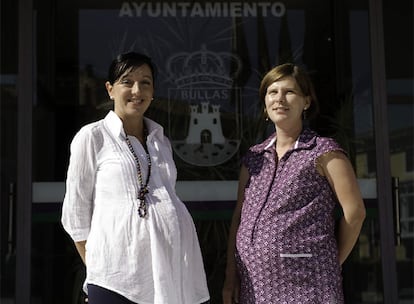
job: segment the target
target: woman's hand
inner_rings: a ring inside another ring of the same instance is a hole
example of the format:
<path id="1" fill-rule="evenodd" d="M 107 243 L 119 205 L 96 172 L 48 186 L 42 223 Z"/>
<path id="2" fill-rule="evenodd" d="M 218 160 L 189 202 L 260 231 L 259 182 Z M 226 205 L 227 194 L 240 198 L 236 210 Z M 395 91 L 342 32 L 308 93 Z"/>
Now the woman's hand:
<path id="1" fill-rule="evenodd" d="M 223 291 L 222 289 L 223 304 L 230 304 L 239 303 L 239 298 L 240 282 L 236 272 L 235 271 L 233 272 L 235 273 L 226 275 L 226 278 L 224 284 Z"/>
<path id="2" fill-rule="evenodd" d="M 230 228 L 228 241 L 227 256 L 226 276 L 222 292 L 223 304 L 231 304 L 238 303 L 239 299 L 240 281 L 237 272 L 236 262 L 235 258 L 236 244 L 236 238 L 237 232 L 240 222 L 242 206 L 244 198 L 244 190 L 249 178 L 249 174 L 247 168 L 242 164 L 239 177 L 238 194 L 237 204 L 233 213 L 232 222 Z"/>

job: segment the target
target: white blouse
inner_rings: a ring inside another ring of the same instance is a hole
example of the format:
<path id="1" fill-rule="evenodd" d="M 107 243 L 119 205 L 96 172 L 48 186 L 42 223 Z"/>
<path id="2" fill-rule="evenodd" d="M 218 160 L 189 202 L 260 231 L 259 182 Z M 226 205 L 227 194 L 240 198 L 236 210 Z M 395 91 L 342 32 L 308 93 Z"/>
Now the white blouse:
<path id="1" fill-rule="evenodd" d="M 146 196 L 148 214 L 146 218 L 139 217 L 138 212 L 139 201 L 137 197 L 139 189 L 135 160 L 127 145 L 121 119 L 111 110 L 104 119 L 84 126 L 75 136 L 71 144 L 71 153 L 66 184 L 66 191 L 62 211 L 62 225 L 75 242 L 86 240 L 86 263 L 87 275 L 85 283 L 98 285 L 118 293 L 132 301 L 141 304 L 195 304 L 207 301 L 209 296 L 200 248 L 192 217 L 175 192 L 176 168 L 173 160 L 170 142 L 164 135 L 162 126 L 145 117 L 145 122 L 148 129 L 147 144 L 152 164 L 149 185 L 149 192 Z M 134 136 L 128 136 L 139 159 L 144 183 L 148 172 L 148 165 L 144 148 Z"/>

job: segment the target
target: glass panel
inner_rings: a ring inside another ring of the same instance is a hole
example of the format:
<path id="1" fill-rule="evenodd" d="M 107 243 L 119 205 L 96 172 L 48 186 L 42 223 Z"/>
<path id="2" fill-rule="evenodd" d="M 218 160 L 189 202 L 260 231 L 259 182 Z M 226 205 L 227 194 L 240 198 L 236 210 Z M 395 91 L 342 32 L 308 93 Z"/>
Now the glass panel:
<path id="1" fill-rule="evenodd" d="M 386 56 L 387 90 L 390 147 L 391 155 L 391 169 L 397 189 L 393 189 L 396 197 L 395 204 L 395 211 L 399 216 L 394 219 L 400 234 L 396 241 L 396 249 L 399 303 L 414 303 L 414 166 L 413 148 L 414 144 L 414 91 L 413 87 L 414 81 L 413 68 L 414 64 L 413 57 L 413 5 L 412 1 L 406 1 L 397 6 L 393 1 L 385 0 L 383 5 L 384 19 L 384 32 Z M 397 28 L 407 39 L 395 39 Z"/>
<path id="2" fill-rule="evenodd" d="M 107 68 L 113 56 L 122 51 L 137 50 L 149 54 L 158 65 L 155 100 L 148 115 L 163 125 L 173 145 L 179 176 L 177 191 L 194 216 L 199 234 L 213 303 L 220 303 L 228 228 L 235 197 L 239 162 L 247 147 L 262 140 L 273 130 L 265 122 L 257 95 L 261 76 L 273 65 L 287 61 L 294 61 L 312 71 L 321 107 L 321 118 L 312 126 L 322 134 L 335 137 L 349 153 L 361 184 L 368 213 L 359 242 L 343 268 L 345 294 L 348 303 L 382 303 L 382 273 L 381 269 L 375 159 L 370 66 L 369 25 L 367 1 L 315 1 L 225 2 L 196 2 L 191 6 L 186 2 L 161 1 L 157 2 L 47 1 L 35 1 L 37 28 L 37 95 L 33 116 L 33 255 L 33 296 L 41 303 L 82 303 L 81 287 L 85 272 L 72 242 L 60 227 L 59 219 L 71 138 L 82 125 L 103 117 L 111 107 L 104 86 Z"/>
<path id="3" fill-rule="evenodd" d="M 17 39 L 18 35 L 17 28 L 17 2 L 9 1 L 2 1 L 0 4 L 0 44 L 1 48 L 0 53 L 0 121 L 1 125 L 0 130 L 0 170 L 1 174 L 0 183 L 1 194 L 0 201 L 0 269 L 1 273 L 0 286 L 0 302 L 6 304 L 13 303 L 15 294 L 16 256 L 15 248 L 16 248 L 15 216 L 16 212 L 16 189 L 15 185 L 17 177 L 17 76 Z"/>
<path id="4" fill-rule="evenodd" d="M 337 77 L 340 101 L 337 108 L 336 114 L 333 119 L 335 128 L 339 133 L 335 136 L 349 152 L 359 180 L 367 212 L 367 217 L 364 223 L 358 242 L 347 261 L 343 264 L 344 283 L 346 303 L 383 303 L 383 294 L 381 260 L 381 245 L 380 241 L 378 207 L 376 185 L 376 160 L 374 132 L 372 87 L 371 74 L 371 57 L 368 1 L 347 1 L 345 7 L 338 7 L 341 25 L 338 24 L 337 39 L 345 39 L 345 42 L 337 42 L 338 51 L 337 60 L 340 70 L 339 77 Z"/>

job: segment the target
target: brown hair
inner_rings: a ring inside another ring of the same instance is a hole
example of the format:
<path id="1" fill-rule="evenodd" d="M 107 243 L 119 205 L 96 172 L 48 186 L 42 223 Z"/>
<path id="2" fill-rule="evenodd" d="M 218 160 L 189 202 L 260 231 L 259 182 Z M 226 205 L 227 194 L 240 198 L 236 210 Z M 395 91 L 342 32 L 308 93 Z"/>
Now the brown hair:
<path id="1" fill-rule="evenodd" d="M 293 77 L 296 81 L 301 91 L 304 96 L 309 97 L 311 102 L 309 108 L 306 110 L 308 119 L 314 118 L 318 114 L 319 110 L 318 102 L 313 84 L 311 79 L 307 72 L 298 66 L 291 63 L 286 63 L 277 66 L 271 69 L 263 78 L 261 82 L 259 90 L 259 94 L 260 100 L 264 101 L 267 91 L 268 87 L 273 83 L 282 79 L 289 76 Z"/>

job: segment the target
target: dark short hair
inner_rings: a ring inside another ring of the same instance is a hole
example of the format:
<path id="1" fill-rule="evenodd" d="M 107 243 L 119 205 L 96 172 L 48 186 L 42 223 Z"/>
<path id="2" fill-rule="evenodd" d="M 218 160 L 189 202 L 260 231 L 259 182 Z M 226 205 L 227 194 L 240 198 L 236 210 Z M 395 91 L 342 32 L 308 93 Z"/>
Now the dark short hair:
<path id="1" fill-rule="evenodd" d="M 311 79 L 308 73 L 302 68 L 294 64 L 290 63 L 286 63 L 277 66 L 271 69 L 263 78 L 260 85 L 259 92 L 260 101 L 264 101 L 267 91 L 268 87 L 273 83 L 282 79 L 289 76 L 293 77 L 296 81 L 303 95 L 310 98 L 311 102 L 310 106 L 307 111 L 307 117 L 311 119 L 315 117 L 319 112 L 319 107 L 317 98 L 313 84 Z"/>
<path id="2" fill-rule="evenodd" d="M 143 66 L 141 65 L 146 64 L 150 67 L 154 83 L 155 81 L 156 67 L 151 58 L 143 54 L 135 52 L 129 52 L 127 53 L 119 54 L 112 62 L 109 67 L 108 74 L 108 81 L 113 85 L 125 72 L 129 70 L 133 70 L 138 67 Z"/>

